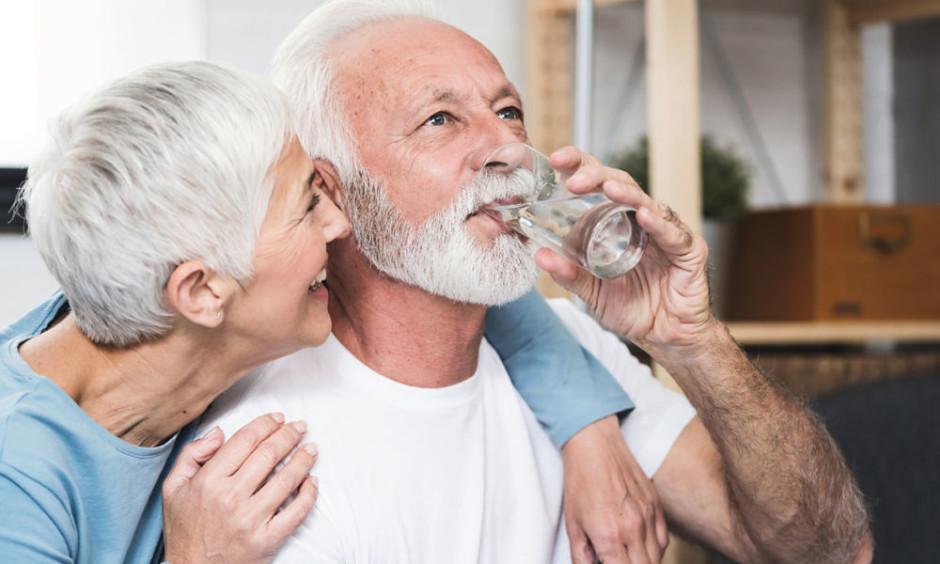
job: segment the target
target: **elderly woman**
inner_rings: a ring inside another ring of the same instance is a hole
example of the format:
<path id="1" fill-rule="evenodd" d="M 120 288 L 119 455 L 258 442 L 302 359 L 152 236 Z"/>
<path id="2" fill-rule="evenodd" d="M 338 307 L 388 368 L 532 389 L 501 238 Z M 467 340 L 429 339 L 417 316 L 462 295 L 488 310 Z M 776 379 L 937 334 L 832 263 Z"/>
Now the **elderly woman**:
<path id="1" fill-rule="evenodd" d="M 311 162 L 292 133 L 292 114 L 278 90 L 260 79 L 204 62 L 155 66 L 119 80 L 63 114 L 57 122 L 49 149 L 31 165 L 23 194 L 31 236 L 62 290 L 0 334 L 0 553 L 4 562 L 151 562 L 161 540 L 161 477 L 178 454 L 180 459 L 166 483 L 166 560 L 181 562 L 207 561 L 211 555 L 247 561 L 269 558 L 312 508 L 317 490 L 309 474 L 315 460 L 315 447 L 303 444 L 278 473 L 280 479 L 264 482 L 276 465 L 301 443 L 305 426 L 273 414 L 259 418 L 225 443 L 218 431 L 188 446 L 194 421 L 218 395 L 249 370 L 281 355 L 324 342 L 331 329 L 324 278 L 327 242 L 348 234 L 348 220 L 321 191 Z M 213 488 L 226 491 L 225 502 L 207 503 Z M 221 521 L 214 507 L 232 517 Z"/>

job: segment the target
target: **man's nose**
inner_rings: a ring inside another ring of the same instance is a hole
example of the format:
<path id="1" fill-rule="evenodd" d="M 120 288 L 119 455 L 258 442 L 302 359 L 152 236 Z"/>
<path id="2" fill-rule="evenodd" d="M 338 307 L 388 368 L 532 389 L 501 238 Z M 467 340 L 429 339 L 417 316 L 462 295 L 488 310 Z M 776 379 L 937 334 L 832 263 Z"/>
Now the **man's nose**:
<path id="1" fill-rule="evenodd" d="M 470 164 L 473 170 L 480 171 L 486 163 L 493 167 L 503 166 L 498 162 L 487 163 L 488 157 L 501 146 L 511 143 L 529 143 L 528 137 L 524 130 L 519 128 L 518 123 L 512 124 L 494 114 L 491 118 L 481 123 L 477 141 L 470 159 Z"/>
<path id="2" fill-rule="evenodd" d="M 491 153 L 485 160 L 483 167 L 497 173 L 507 174 L 520 168 L 521 167 L 532 172 L 539 164 L 536 158 L 540 155 L 529 145 L 521 142 L 511 142 L 500 146 Z"/>

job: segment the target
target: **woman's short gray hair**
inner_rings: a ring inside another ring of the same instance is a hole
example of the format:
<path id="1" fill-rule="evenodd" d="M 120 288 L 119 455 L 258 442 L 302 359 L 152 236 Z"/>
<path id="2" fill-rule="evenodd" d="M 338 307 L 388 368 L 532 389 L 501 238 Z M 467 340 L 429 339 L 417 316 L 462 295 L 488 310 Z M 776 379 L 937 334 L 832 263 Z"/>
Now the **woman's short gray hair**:
<path id="1" fill-rule="evenodd" d="M 339 39 L 371 23 L 411 17 L 438 18 L 432 2 L 428 0 L 333 0 L 322 5 L 303 20 L 280 45 L 273 63 L 272 80 L 287 96 L 297 113 L 297 130 L 302 144 L 311 157 L 327 159 L 335 166 L 342 182 L 351 187 L 357 180 L 360 167 L 358 147 L 346 125 L 342 104 L 335 90 L 333 66 L 330 57 L 343 55 L 331 52 L 331 46 Z"/>
<path id="2" fill-rule="evenodd" d="M 49 146 L 30 166 L 21 196 L 32 240 L 69 301 L 80 330 L 100 345 L 123 347 L 158 337 L 169 329 L 173 318 L 165 300 L 165 286 L 175 267 L 187 260 L 199 260 L 215 271 L 244 283 L 252 274 L 252 258 L 274 184 L 272 170 L 292 132 L 293 116 L 285 98 L 272 84 L 246 73 L 202 61 L 151 66 L 118 80 L 62 113 L 51 125 Z"/>

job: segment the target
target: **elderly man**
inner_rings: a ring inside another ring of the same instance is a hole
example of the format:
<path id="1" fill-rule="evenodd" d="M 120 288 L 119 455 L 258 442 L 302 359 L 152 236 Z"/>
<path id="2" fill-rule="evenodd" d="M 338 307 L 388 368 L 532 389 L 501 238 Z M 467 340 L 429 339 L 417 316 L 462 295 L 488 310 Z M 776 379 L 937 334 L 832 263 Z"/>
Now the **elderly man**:
<path id="1" fill-rule="evenodd" d="M 491 53 L 463 32 L 395 2 L 340 0 L 317 9 L 284 41 L 275 63 L 275 80 L 286 90 L 301 114 L 301 138 L 319 170 L 320 180 L 350 217 L 354 236 L 330 246 L 333 337 L 325 346 L 289 356 L 248 377 L 221 400 L 207 420 L 232 430 L 255 414 L 274 410 L 305 419 L 320 448 L 321 494 L 314 512 L 282 549 L 277 561 L 438 562 L 561 562 L 570 559 L 562 508 L 562 458 L 508 383 L 506 372 L 482 333 L 487 306 L 512 300 L 531 286 L 535 272 L 527 243 L 480 209 L 507 194 L 479 173 L 486 155 L 503 143 L 527 140 L 520 98 Z M 545 249 L 536 254 L 537 264 L 582 298 L 614 336 L 566 303 L 551 304 L 570 331 L 613 373 L 638 405 L 621 429 L 643 471 L 652 476 L 667 518 L 676 530 L 739 561 L 824 562 L 865 561 L 871 550 L 864 506 L 841 457 L 820 425 L 750 363 L 708 307 L 705 244 L 663 205 L 649 199 L 625 173 L 608 169 L 572 148 L 552 156 L 554 167 L 576 172 L 567 187 L 578 193 L 602 187 L 609 197 L 638 208 L 637 218 L 652 238 L 645 259 L 621 280 L 600 281 Z M 597 555 L 605 562 L 657 561 L 660 553 L 648 530 L 623 525 L 625 549 Z M 616 334 L 637 343 L 672 373 L 698 414 L 682 398 L 665 390 L 622 346 Z M 570 558 L 581 563 L 591 557 L 589 545 L 574 531 Z M 609 488 L 628 506 L 638 485 L 627 479 Z M 622 449 L 622 441 L 575 454 L 588 459 Z M 584 502 L 565 493 L 566 507 Z"/>

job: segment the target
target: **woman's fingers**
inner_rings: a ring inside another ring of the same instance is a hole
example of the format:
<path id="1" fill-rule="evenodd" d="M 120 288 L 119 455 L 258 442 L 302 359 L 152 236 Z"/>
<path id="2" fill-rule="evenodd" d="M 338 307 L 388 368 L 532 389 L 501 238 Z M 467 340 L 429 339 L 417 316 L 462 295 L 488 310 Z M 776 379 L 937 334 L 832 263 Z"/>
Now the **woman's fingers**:
<path id="1" fill-rule="evenodd" d="M 233 475 L 264 440 L 280 429 L 284 423 L 284 415 L 279 413 L 270 413 L 256 418 L 235 432 L 232 436 L 204 466 L 207 476 L 226 477 Z"/>
<path id="2" fill-rule="evenodd" d="M 317 445 L 313 443 L 308 443 L 303 445 L 294 452 L 286 463 L 273 474 L 267 476 L 267 481 L 253 494 L 260 511 L 270 513 L 283 505 L 301 486 L 306 478 L 310 477 L 310 473 L 317 460 Z"/>
<path id="3" fill-rule="evenodd" d="M 268 524 L 268 529 L 271 536 L 271 540 L 279 546 L 297 529 L 310 513 L 313 508 L 318 496 L 318 482 L 315 476 L 305 475 L 301 482 L 296 496 L 281 510 L 275 514 Z"/>
<path id="4" fill-rule="evenodd" d="M 302 421 L 294 421 L 285 424 L 258 444 L 232 476 L 235 486 L 243 491 L 251 493 L 256 492 L 279 464 L 285 461 L 290 454 L 300 443 L 306 431 L 306 423 Z"/>
<path id="5" fill-rule="evenodd" d="M 189 482 L 197 473 L 201 469 L 203 464 L 213 456 L 223 444 L 224 436 L 220 428 L 215 427 L 203 437 L 192 442 L 181 449 L 180 453 L 163 484 L 163 491 L 170 493 Z"/>

